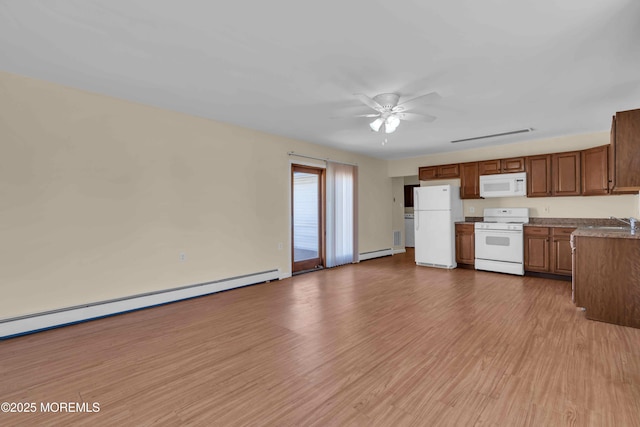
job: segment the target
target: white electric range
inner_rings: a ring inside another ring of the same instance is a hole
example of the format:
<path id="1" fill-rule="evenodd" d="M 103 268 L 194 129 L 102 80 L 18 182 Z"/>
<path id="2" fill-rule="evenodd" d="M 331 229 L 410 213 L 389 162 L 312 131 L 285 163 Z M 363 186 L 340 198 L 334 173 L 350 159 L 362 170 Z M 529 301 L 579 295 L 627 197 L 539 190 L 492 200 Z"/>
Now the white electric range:
<path id="1" fill-rule="evenodd" d="M 475 269 L 520 275 L 524 275 L 523 223 L 529 223 L 529 208 L 488 208 L 484 210 L 483 222 L 475 222 Z"/>

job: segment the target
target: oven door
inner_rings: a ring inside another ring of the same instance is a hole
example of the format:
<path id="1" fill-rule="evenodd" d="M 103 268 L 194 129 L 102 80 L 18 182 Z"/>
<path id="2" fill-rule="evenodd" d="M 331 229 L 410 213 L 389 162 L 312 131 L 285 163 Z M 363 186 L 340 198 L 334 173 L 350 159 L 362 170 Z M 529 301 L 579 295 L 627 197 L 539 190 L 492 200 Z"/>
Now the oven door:
<path id="1" fill-rule="evenodd" d="M 518 263 L 523 263 L 523 232 L 510 230 L 497 230 L 475 229 L 475 258 L 480 259 Z"/>

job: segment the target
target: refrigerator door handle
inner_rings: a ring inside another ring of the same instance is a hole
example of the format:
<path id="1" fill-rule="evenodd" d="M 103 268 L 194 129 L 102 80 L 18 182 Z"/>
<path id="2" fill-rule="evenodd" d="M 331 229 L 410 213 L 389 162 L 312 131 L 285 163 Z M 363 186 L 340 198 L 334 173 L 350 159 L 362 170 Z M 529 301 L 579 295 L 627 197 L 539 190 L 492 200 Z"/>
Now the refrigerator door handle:
<path id="1" fill-rule="evenodd" d="M 415 230 L 417 231 L 419 230 L 420 222 L 420 213 L 417 214 L 419 215 L 414 215 Z"/>

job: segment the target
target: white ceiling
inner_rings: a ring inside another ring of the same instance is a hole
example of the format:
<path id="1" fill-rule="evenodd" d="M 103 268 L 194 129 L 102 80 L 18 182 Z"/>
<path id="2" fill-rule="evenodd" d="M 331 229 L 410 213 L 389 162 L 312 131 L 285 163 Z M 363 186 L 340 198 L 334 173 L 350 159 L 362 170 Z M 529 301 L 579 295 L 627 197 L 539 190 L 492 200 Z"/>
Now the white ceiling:
<path id="1" fill-rule="evenodd" d="M 311 2 L 291 0 L 222 2 L 207 0 L 0 0 L 0 69 L 103 94 L 377 157 L 391 159 L 564 135 L 608 130 L 613 112 L 640 107 L 640 3 L 636 0 L 407 0 L 403 1 L 357 0 Z M 443 99 L 418 110 L 439 117 L 434 123 L 403 122 L 383 147 L 384 135 L 369 131 L 369 119 L 348 117 L 371 112 L 352 95 L 360 92 L 372 97 L 385 92 L 399 93 L 401 101 L 436 90 Z M 448 141 L 532 127 L 532 133 L 454 144 Z"/>

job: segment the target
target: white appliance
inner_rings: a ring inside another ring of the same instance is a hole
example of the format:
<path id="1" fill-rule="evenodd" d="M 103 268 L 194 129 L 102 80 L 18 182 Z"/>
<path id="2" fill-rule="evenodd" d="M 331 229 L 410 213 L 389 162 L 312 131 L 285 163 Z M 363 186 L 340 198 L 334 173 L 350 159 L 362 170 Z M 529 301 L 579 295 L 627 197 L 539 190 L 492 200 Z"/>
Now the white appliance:
<path id="1" fill-rule="evenodd" d="M 486 208 L 484 212 L 484 222 L 475 222 L 475 269 L 520 275 L 524 275 L 523 223 L 529 223 L 529 208 Z"/>
<path id="2" fill-rule="evenodd" d="M 526 196 L 527 187 L 526 174 L 524 171 L 519 173 L 487 175 L 482 175 L 479 177 L 480 189 L 480 195 L 482 198 L 505 197 L 522 196 Z"/>
<path id="3" fill-rule="evenodd" d="M 404 217 L 405 223 L 405 247 L 415 247 L 414 218 L 414 214 L 405 213 Z"/>
<path id="4" fill-rule="evenodd" d="M 455 259 L 455 235 L 454 222 L 463 220 L 463 210 L 459 187 L 450 185 L 418 187 L 414 189 L 414 208 L 415 256 L 416 264 L 420 265 L 451 269 L 457 266 Z"/>

